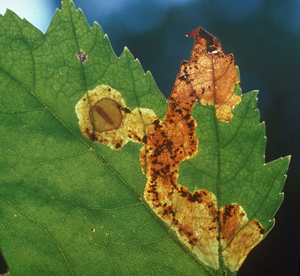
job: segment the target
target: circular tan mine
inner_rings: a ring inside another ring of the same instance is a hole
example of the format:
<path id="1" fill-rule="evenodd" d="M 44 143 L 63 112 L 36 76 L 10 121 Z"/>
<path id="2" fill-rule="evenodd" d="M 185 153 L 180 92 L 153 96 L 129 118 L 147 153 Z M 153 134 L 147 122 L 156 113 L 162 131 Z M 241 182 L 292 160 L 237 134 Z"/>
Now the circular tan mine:
<path id="1" fill-rule="evenodd" d="M 91 109 L 89 113 L 91 123 L 95 131 L 101 132 L 113 130 L 118 128 L 121 124 L 123 118 L 120 104 L 113 100 L 108 98 L 104 98 L 100 100 L 91 108 Z"/>

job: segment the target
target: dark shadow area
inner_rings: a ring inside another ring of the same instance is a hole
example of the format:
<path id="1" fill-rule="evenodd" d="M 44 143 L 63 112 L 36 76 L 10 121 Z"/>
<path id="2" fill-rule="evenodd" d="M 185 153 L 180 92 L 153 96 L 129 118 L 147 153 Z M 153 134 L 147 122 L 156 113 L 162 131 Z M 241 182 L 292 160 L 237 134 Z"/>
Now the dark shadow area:
<path id="1" fill-rule="evenodd" d="M 3 275 L 7 275 L 9 271 L 9 269 L 4 257 L 1 250 L 0 251 L 0 274 L 1 276 Z"/>

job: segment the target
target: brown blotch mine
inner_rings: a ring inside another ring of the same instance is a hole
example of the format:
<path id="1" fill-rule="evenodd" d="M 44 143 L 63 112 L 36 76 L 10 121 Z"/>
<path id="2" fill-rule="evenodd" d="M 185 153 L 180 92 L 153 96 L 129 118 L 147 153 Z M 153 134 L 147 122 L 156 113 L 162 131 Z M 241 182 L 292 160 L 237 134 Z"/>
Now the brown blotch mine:
<path id="1" fill-rule="evenodd" d="M 244 210 L 241 205 L 235 204 L 228 204 L 222 207 L 220 211 L 221 233 L 221 243 L 223 250 L 223 256 L 224 264 L 228 267 L 231 272 L 237 271 L 242 264 L 246 257 L 249 253 L 262 239 L 265 233 L 265 229 L 260 225 L 258 221 L 254 220 L 249 221 L 246 214 Z"/>
<path id="2" fill-rule="evenodd" d="M 241 96 L 234 93 L 235 85 L 239 85 L 239 79 L 236 71 L 234 58 L 232 54 L 226 56 L 223 51 L 219 39 L 214 37 L 202 28 L 199 28 L 186 35 L 194 37 L 194 47 L 189 62 L 182 63 L 180 72 L 174 86 L 179 86 L 180 88 L 185 85 L 184 94 L 190 94 L 194 91 L 198 103 L 200 98 L 201 105 L 214 105 L 216 117 L 223 122 L 229 122 L 232 118 L 232 106 L 237 106 L 241 101 Z"/>
<path id="3" fill-rule="evenodd" d="M 232 119 L 231 104 L 238 105 L 242 98 L 233 92 L 238 79 L 234 63 L 233 56 L 226 56 L 221 50 L 221 46 L 218 40 L 200 28 L 188 35 L 195 37 L 195 43 L 190 62 L 185 61 L 181 65 L 181 69 L 169 98 L 169 107 L 163 123 L 158 120 L 152 122 L 145 140 L 145 145 L 141 151 L 141 162 L 143 170 L 148 180 L 144 192 L 144 197 L 155 213 L 176 232 L 179 239 L 205 264 L 217 270 L 220 266 L 219 251 L 221 247 L 225 265 L 233 272 L 237 270 L 251 249 L 262 239 L 264 231 L 258 227 L 254 227 L 251 225 L 259 225 L 257 221 L 249 221 L 245 212 L 239 204 L 229 204 L 218 210 L 216 196 L 208 190 L 199 190 L 192 193 L 185 187 L 177 183 L 180 163 L 196 155 L 198 151 L 198 140 L 195 135 L 196 122 L 191 113 L 194 106 L 200 99 L 202 105 L 215 105 L 216 117 L 222 121 L 228 122 Z M 246 235 L 250 238 L 247 242 L 243 241 Z"/>

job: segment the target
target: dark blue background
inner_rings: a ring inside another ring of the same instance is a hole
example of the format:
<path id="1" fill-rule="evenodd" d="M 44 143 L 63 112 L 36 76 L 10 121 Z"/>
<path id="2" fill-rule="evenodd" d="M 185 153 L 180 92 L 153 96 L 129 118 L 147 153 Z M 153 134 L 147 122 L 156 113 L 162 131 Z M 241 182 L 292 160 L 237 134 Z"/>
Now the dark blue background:
<path id="1" fill-rule="evenodd" d="M 241 73 L 241 85 L 244 93 L 253 90 L 260 90 L 258 104 L 261 114 L 261 121 L 266 121 L 266 132 L 267 138 L 266 159 L 267 163 L 282 156 L 293 155 L 287 181 L 284 189 L 285 199 L 276 216 L 276 225 L 265 240 L 252 251 L 239 271 L 238 275 L 250 276 L 257 275 L 298 275 L 300 256 L 299 250 L 300 246 L 299 232 L 300 224 L 299 216 L 300 208 L 299 200 L 300 192 L 299 180 L 300 176 L 300 163 L 299 159 L 300 147 L 300 56 L 299 52 L 300 44 L 300 0 L 246 0 L 242 1 L 226 0 L 108 0 L 74 0 L 76 7 L 82 9 L 90 25 L 96 20 L 108 35 L 115 53 L 119 56 L 126 45 L 135 57 L 139 59 L 145 71 L 150 70 L 163 94 L 167 97 L 171 90 L 182 60 L 189 58 L 193 43 L 193 39 L 185 38 L 185 34 L 199 26 L 201 26 L 220 39 L 225 53 L 234 53 L 235 59 Z M 60 1 L 53 0 L 48 10 L 52 17 L 55 7 L 61 8 Z"/>

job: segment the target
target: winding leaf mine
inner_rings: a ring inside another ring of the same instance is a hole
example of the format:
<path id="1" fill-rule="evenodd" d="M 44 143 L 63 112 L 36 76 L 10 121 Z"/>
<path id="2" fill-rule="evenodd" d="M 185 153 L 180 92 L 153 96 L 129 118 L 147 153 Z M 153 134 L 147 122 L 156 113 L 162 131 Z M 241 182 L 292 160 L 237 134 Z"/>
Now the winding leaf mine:
<path id="1" fill-rule="evenodd" d="M 142 169 L 147 178 L 144 193 L 144 197 L 154 212 L 158 216 L 172 229 L 176 232 L 179 240 L 185 245 L 206 265 L 219 270 L 221 259 L 231 272 L 237 271 L 252 248 L 260 242 L 264 235 L 265 231 L 259 223 L 253 220 L 249 221 L 243 207 L 235 203 L 227 204 L 218 210 L 217 197 L 208 190 L 199 190 L 192 193 L 188 191 L 186 187 L 177 183 L 180 162 L 197 155 L 198 140 L 195 135 L 196 120 L 190 115 L 194 105 L 199 102 L 203 105 L 214 105 L 216 118 L 224 122 L 229 122 L 233 116 L 231 112 L 233 108 L 241 102 L 241 96 L 234 94 L 235 85 L 239 83 L 232 54 L 227 56 L 223 53 L 219 40 L 208 33 L 203 28 L 199 28 L 187 35 L 193 36 L 195 40 L 190 62 L 183 61 L 169 100 L 169 107 L 163 123 L 150 109 L 137 108 L 132 111 L 128 108 L 120 93 L 106 85 L 101 85 L 86 93 L 76 106 L 76 110 L 81 131 L 86 138 L 108 145 L 113 149 L 120 149 L 129 141 L 141 142 L 145 144 L 140 152 L 140 157 Z"/>

